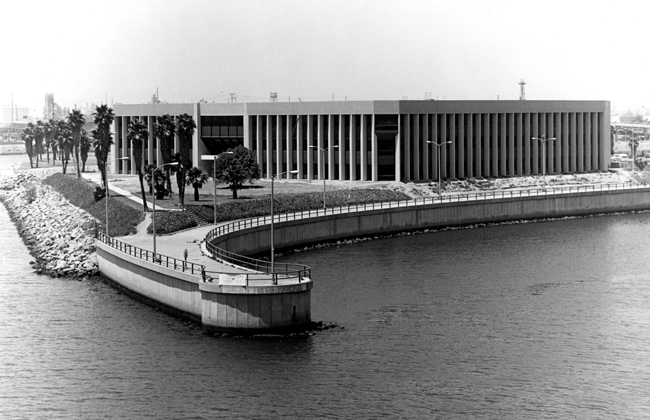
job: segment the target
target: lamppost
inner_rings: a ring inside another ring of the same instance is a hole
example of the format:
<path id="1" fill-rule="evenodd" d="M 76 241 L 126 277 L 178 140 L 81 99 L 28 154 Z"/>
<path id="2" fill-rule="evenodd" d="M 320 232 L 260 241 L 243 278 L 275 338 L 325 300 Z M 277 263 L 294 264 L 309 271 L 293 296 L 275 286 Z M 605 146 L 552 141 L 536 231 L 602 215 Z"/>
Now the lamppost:
<path id="1" fill-rule="evenodd" d="M 314 145 L 311 145 L 310 148 L 314 148 L 319 150 L 322 154 L 322 158 L 321 160 L 323 167 L 323 188 L 324 186 L 323 193 L 323 209 L 326 210 L 326 183 L 325 162 L 324 153 L 327 151 L 331 148 L 336 148 L 340 147 L 338 145 L 334 145 L 326 148 L 322 148 L 318 146 Z"/>
<path id="2" fill-rule="evenodd" d="M 108 206 L 109 192 L 108 181 L 108 177 L 106 174 L 105 181 L 105 189 L 106 187 L 105 196 L 105 231 L 107 236 L 109 236 L 109 219 Z M 131 158 L 127 157 L 120 157 L 122 158 L 118 158 L 111 161 L 109 162 L 112 162 L 120 160 L 128 160 Z M 105 165 L 106 169 L 107 165 Z"/>
<path id="3" fill-rule="evenodd" d="M 156 193 L 156 187 L 155 172 L 159 169 L 165 166 L 176 166 L 180 163 L 176 162 L 166 163 L 152 169 L 152 173 L 153 195 L 153 204 L 152 221 L 153 241 L 153 245 L 154 261 L 156 257 L 156 238 L 155 217 L 155 213 L 156 205 L 155 207 Z"/>
<path id="4" fill-rule="evenodd" d="M 274 273 L 274 181 L 276 178 L 288 173 L 291 174 L 296 174 L 300 171 L 296 170 L 289 171 L 283 172 L 276 175 L 271 178 L 272 187 L 271 196 L 271 225 L 270 229 L 271 243 L 271 273 Z"/>
<path id="5" fill-rule="evenodd" d="M 546 148 L 546 142 L 549 141 L 553 141 L 557 139 L 555 138 L 549 138 L 547 139 L 545 135 L 541 135 L 543 136 L 540 138 L 536 137 L 532 137 L 533 140 L 537 140 L 541 142 L 542 144 L 542 160 L 544 187 L 544 191 L 546 188 L 546 177 L 545 179 L 546 171 L 546 160 L 545 156 Z"/>
<path id="6" fill-rule="evenodd" d="M 452 141 L 447 141 L 439 143 L 432 141 L 427 141 L 427 143 L 433 144 L 437 146 L 437 150 L 438 172 L 438 191 L 440 196 L 442 191 L 441 188 L 441 155 L 440 150 L 441 146 L 446 145 L 444 144 L 452 143 Z"/>
<path id="7" fill-rule="evenodd" d="M 230 151 L 226 151 L 221 153 L 217 155 L 202 155 L 201 158 L 203 160 L 213 160 L 213 179 L 214 185 L 213 208 L 213 224 L 216 225 L 217 223 L 217 198 L 216 175 L 216 163 L 218 158 L 225 154 L 234 154 Z"/>

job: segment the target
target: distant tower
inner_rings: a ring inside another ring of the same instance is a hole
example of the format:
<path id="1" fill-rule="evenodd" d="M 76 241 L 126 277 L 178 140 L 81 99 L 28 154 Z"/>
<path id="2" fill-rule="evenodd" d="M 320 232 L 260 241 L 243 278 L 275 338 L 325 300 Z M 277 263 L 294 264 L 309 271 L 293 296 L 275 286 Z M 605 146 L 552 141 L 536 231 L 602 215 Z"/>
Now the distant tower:
<path id="1" fill-rule="evenodd" d="M 523 77 L 519 83 L 520 87 L 520 95 L 519 99 L 521 100 L 525 100 L 525 84 L 526 84 Z"/>
<path id="2" fill-rule="evenodd" d="M 277 92 L 273 91 L 271 92 L 270 93 L 270 102 L 277 102 L 278 100 Z"/>
<path id="3" fill-rule="evenodd" d="M 50 119 L 55 117 L 54 112 L 54 104 L 55 106 L 53 94 L 50 93 L 45 95 L 45 100 L 43 117 L 45 120 Z"/>

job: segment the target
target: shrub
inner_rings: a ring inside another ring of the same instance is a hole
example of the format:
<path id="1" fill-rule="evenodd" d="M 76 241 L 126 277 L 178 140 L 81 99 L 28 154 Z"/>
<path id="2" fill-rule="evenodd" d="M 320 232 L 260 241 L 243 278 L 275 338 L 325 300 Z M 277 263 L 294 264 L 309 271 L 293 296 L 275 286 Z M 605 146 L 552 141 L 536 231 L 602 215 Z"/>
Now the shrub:
<path id="1" fill-rule="evenodd" d="M 84 210 L 90 214 L 95 218 L 103 225 L 106 218 L 106 205 L 105 198 L 96 203 L 95 198 L 95 185 L 88 182 L 82 179 L 78 179 L 73 175 L 68 175 L 57 173 L 44 179 L 42 184 L 49 185 L 56 191 L 65 197 L 71 204 Z M 137 232 L 137 226 L 143 219 L 143 213 L 117 199 L 109 199 L 108 206 L 108 212 L 110 223 L 110 234 L 113 236 L 123 236 Z"/>
<path id="2" fill-rule="evenodd" d="M 199 222 L 196 216 L 188 212 L 175 211 L 171 212 L 160 211 L 155 213 L 156 227 L 156 234 L 167 234 L 198 226 Z M 153 229 L 151 223 L 147 228 L 147 232 L 153 234 Z"/>

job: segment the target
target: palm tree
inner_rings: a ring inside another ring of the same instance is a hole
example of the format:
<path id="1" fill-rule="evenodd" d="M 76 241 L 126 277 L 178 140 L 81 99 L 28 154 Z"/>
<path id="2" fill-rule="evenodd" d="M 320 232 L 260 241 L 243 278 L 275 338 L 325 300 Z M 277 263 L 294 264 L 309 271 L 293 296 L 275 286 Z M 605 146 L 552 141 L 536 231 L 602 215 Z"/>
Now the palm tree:
<path id="1" fill-rule="evenodd" d="M 48 120 L 50 121 L 45 121 L 43 124 L 44 137 L 45 141 L 45 146 L 47 157 L 48 165 L 50 162 L 50 149 L 52 142 L 54 131 L 54 126 L 52 123 L 52 119 Z M 54 156 L 53 159 L 54 161 Z"/>
<path id="2" fill-rule="evenodd" d="M 179 193 L 181 206 L 184 206 L 184 200 L 185 184 L 181 181 L 185 180 L 187 168 L 191 168 L 192 162 L 190 152 L 192 144 L 192 138 L 197 125 L 190 114 L 185 113 L 177 116 L 176 126 L 176 130 L 179 137 L 180 145 L 180 162 L 181 164 L 179 169 L 180 173 Z M 196 197 L 198 193 L 194 192 Z"/>
<path id="3" fill-rule="evenodd" d="M 97 124 L 97 129 L 92 131 L 95 142 L 95 153 L 99 169 L 101 173 L 104 188 L 106 188 L 106 176 L 108 153 L 113 142 L 113 141 L 110 129 L 115 117 L 112 108 L 110 108 L 106 105 L 99 105 L 93 114 L 95 124 Z"/>
<path id="4" fill-rule="evenodd" d="M 196 167 L 192 167 L 187 173 L 185 181 L 186 185 L 192 185 L 194 189 L 194 201 L 199 201 L 199 190 L 204 184 L 208 182 L 209 177 L 205 172 L 200 169 Z"/>
<path id="5" fill-rule="evenodd" d="M 33 158 L 32 160 L 33 154 L 33 130 L 34 124 L 29 122 L 21 134 L 21 136 L 25 144 L 26 154 L 27 152 L 30 162 L 30 167 L 33 168 Z"/>
<path id="6" fill-rule="evenodd" d="M 49 142 L 52 149 L 52 162 L 54 166 L 57 157 L 58 148 L 57 139 L 57 133 L 59 128 L 59 124 L 57 120 L 51 119 L 48 122 L 51 128 L 51 130 Z"/>
<path id="7" fill-rule="evenodd" d="M 74 148 L 74 152 L 75 164 L 78 178 L 82 177 L 79 163 L 80 159 L 79 152 L 81 137 L 81 130 L 85 123 L 85 118 L 81 111 L 75 109 L 70 112 L 68 116 L 68 123 L 72 132 L 72 144 Z"/>
<path id="8" fill-rule="evenodd" d="M 56 139 L 58 144 L 59 152 L 62 163 L 62 171 L 65 175 L 67 167 L 72 149 L 72 133 L 70 128 L 65 121 L 61 120 L 58 124 L 57 133 L 57 137 Z"/>
<path id="9" fill-rule="evenodd" d="M 38 120 L 32 129 L 32 133 L 34 141 L 35 150 L 34 152 L 36 156 L 36 166 L 38 169 L 38 164 L 39 160 L 42 160 L 43 144 L 44 136 L 45 136 L 43 124 L 42 120 Z"/>
<path id="10" fill-rule="evenodd" d="M 90 149 L 91 145 L 91 140 L 87 131 L 82 128 L 81 133 L 80 144 L 80 148 L 82 167 L 82 172 L 85 172 L 85 165 L 88 157 L 88 153 Z"/>
<path id="11" fill-rule="evenodd" d="M 163 160 L 163 164 L 172 163 L 172 158 L 173 144 L 175 129 L 175 123 L 173 117 L 168 114 L 160 116 L 154 124 L 154 134 L 160 141 L 161 145 L 160 147 Z M 172 193 L 170 177 L 170 167 L 168 164 L 165 168 L 167 183 L 167 188 L 169 193 Z"/>
<path id="12" fill-rule="evenodd" d="M 128 124 L 127 129 L 127 138 L 130 142 L 133 153 L 134 163 L 138 176 L 140 184 L 143 203 L 144 211 L 149 211 L 147 204 L 145 192 L 144 188 L 142 168 L 143 166 L 143 145 L 148 141 L 149 133 L 146 124 L 138 119 L 131 119 Z"/>

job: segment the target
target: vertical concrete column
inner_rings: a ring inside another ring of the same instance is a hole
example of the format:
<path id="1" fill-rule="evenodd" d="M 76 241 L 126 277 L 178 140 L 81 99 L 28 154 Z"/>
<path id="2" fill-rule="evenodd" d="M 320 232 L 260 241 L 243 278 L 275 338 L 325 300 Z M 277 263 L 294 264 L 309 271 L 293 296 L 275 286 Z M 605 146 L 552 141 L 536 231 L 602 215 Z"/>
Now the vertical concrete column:
<path id="1" fill-rule="evenodd" d="M 553 136 L 557 138 L 554 146 L 555 150 L 554 157 L 555 161 L 554 164 L 555 173 L 562 173 L 562 160 L 564 155 L 563 148 L 562 120 L 562 113 L 553 113 Z"/>
<path id="2" fill-rule="evenodd" d="M 143 168 L 146 166 L 145 163 L 147 159 L 147 150 L 148 142 L 143 141 L 141 144 L 141 161 L 139 162 L 135 162 L 136 165 L 134 169 L 137 175 L 137 170 L 139 166 L 139 168 Z M 147 116 L 141 116 L 140 115 L 139 120 L 143 122 L 146 121 Z M 199 166 L 197 165 L 192 165 L 195 166 Z"/>
<path id="3" fill-rule="evenodd" d="M 569 163 L 569 133 L 568 129 L 569 125 L 568 120 L 568 113 L 565 112 L 560 114 L 561 122 L 561 132 L 562 158 L 562 172 L 566 173 L 570 172 Z"/>
<path id="4" fill-rule="evenodd" d="M 438 181 L 438 157 L 439 149 L 436 145 L 432 145 L 431 150 L 431 178 Z M 431 125 L 432 141 L 436 143 L 440 143 L 440 134 L 438 130 L 438 120 L 441 116 L 438 114 L 432 114 L 430 122 Z"/>
<path id="5" fill-rule="evenodd" d="M 304 122 L 301 115 L 297 115 L 296 120 L 296 162 L 298 173 L 298 179 L 305 179 L 304 168 L 304 152 L 305 148 L 303 142 L 303 131 L 304 131 L 302 127 Z"/>
<path id="6" fill-rule="evenodd" d="M 447 159 L 448 155 L 449 144 L 446 144 L 439 147 L 437 147 L 440 154 L 440 165 L 439 172 L 441 175 L 441 179 L 449 178 Z M 439 114 L 440 122 L 440 139 L 438 143 L 449 141 L 447 130 L 447 122 L 450 114 Z"/>
<path id="7" fill-rule="evenodd" d="M 498 120 L 499 114 L 495 113 L 490 114 L 491 134 L 491 162 L 490 167 L 492 176 L 499 176 L 500 167 L 499 162 L 499 147 L 500 145 Z"/>
<path id="8" fill-rule="evenodd" d="M 330 181 L 335 179 L 335 150 L 336 150 L 333 146 L 336 144 L 335 139 L 335 134 L 334 121 L 336 117 L 334 114 L 328 115 L 328 131 L 327 170 L 327 177 Z"/>
<path id="9" fill-rule="evenodd" d="M 610 105 L 607 101 L 605 112 L 599 113 L 599 155 L 600 159 L 599 166 L 599 170 L 606 170 L 609 166 L 611 142 L 610 127 Z"/>
<path id="10" fill-rule="evenodd" d="M 583 114 L 584 118 L 584 151 L 585 171 L 589 172 L 592 171 L 591 158 L 592 153 L 591 140 L 592 132 L 591 117 L 591 113 L 587 112 Z"/>
<path id="11" fill-rule="evenodd" d="M 484 116 L 483 123 L 483 139 L 482 137 L 483 145 L 483 176 L 489 177 L 492 173 L 491 169 L 492 166 L 490 150 L 491 152 L 490 129 L 490 120 L 491 114 L 487 113 L 482 115 Z"/>
<path id="12" fill-rule="evenodd" d="M 515 175 L 521 175 L 524 173 L 523 162 L 523 122 L 522 113 L 517 113 L 514 115 L 515 131 L 515 141 L 514 139 L 515 147 Z"/>
<path id="13" fill-rule="evenodd" d="M 313 125 L 314 115 L 307 115 L 307 144 L 306 148 L 307 160 L 307 180 L 313 180 L 314 163 L 313 159 L 314 153 L 314 149 L 310 146 L 316 145 L 314 141 Z"/>
<path id="14" fill-rule="evenodd" d="M 287 172 L 298 168 L 294 167 L 294 162 L 293 155 L 295 151 L 293 145 L 293 139 L 295 128 L 295 120 L 294 116 L 288 114 L 286 117 L 286 134 L 287 138 L 286 147 L 286 152 Z"/>
<path id="15" fill-rule="evenodd" d="M 507 138 L 506 113 L 498 113 L 499 125 L 499 175 L 503 176 L 507 175 L 508 167 L 507 156 L 508 158 Z"/>
<path id="16" fill-rule="evenodd" d="M 264 174 L 263 169 L 263 161 L 264 157 L 263 152 L 263 136 L 262 117 L 259 115 L 255 116 L 256 120 L 256 156 L 258 164 L 261 166 L 261 172 L 262 176 Z"/>
<path id="17" fill-rule="evenodd" d="M 475 141 L 475 160 L 474 177 L 481 177 L 485 176 L 482 163 L 483 155 L 482 144 L 483 146 L 483 133 L 482 116 L 486 114 L 474 114 L 476 124 L 474 125 Z"/>
<path id="18" fill-rule="evenodd" d="M 466 177 L 475 177 L 474 152 L 475 148 L 474 135 L 474 124 L 475 114 L 467 114 L 466 119 L 466 133 L 465 131 L 466 139 Z"/>
<path id="19" fill-rule="evenodd" d="M 523 173 L 526 175 L 530 175 L 532 173 L 531 160 L 532 157 L 531 148 L 533 145 L 531 126 L 531 114 L 529 113 L 522 114 L 523 124 L 523 136 L 522 141 L 523 145 L 524 157 Z"/>
<path id="20" fill-rule="evenodd" d="M 592 148 L 591 146 L 592 154 L 591 152 L 592 160 L 592 170 L 599 170 L 599 164 L 600 158 L 599 153 L 600 149 L 599 144 L 599 138 L 601 135 L 599 131 L 600 125 L 598 122 L 598 113 L 592 111 L 591 116 L 592 138 Z M 635 158 L 632 155 L 631 158 Z"/>
<path id="21" fill-rule="evenodd" d="M 577 144 L 576 140 L 577 134 L 576 112 L 572 112 L 568 114 L 569 120 L 569 126 L 568 130 L 569 134 L 569 172 L 577 172 Z"/>
<path id="22" fill-rule="evenodd" d="M 266 168 L 266 172 L 267 178 L 271 179 L 274 175 L 273 170 L 273 138 L 272 134 L 273 120 L 274 117 L 271 115 L 266 115 L 266 147 L 267 151 L 266 156 L 267 163 Z"/>
<path id="23" fill-rule="evenodd" d="M 338 150 L 339 156 L 339 169 L 338 180 L 346 180 L 346 166 L 347 162 L 346 158 L 347 150 L 345 136 L 346 120 L 345 115 L 339 113 L 339 146 Z"/>
<path id="24" fill-rule="evenodd" d="M 398 132 L 395 137 L 395 143 L 394 173 L 394 177 L 395 181 L 401 182 L 403 180 L 408 178 L 408 176 L 403 174 L 402 155 L 402 142 L 405 138 L 404 129 L 403 125 L 405 122 L 405 118 L 400 114 L 398 114 Z"/>
<path id="25" fill-rule="evenodd" d="M 426 180 L 430 179 L 430 165 L 429 161 L 431 145 L 428 143 L 429 137 L 429 114 L 423 114 L 422 117 L 422 170 L 423 170 L 421 179 Z"/>
<path id="26" fill-rule="evenodd" d="M 365 114 L 361 114 L 360 117 L 360 170 L 361 174 L 360 179 L 362 181 L 367 181 L 368 179 L 367 168 L 368 164 L 367 135 L 368 137 L 367 128 L 367 117 Z"/>
<path id="27" fill-rule="evenodd" d="M 584 163 L 585 161 L 584 156 L 585 152 L 584 143 L 584 113 L 583 112 L 576 113 L 577 129 L 577 141 L 576 139 L 577 147 L 577 172 L 585 172 L 585 167 Z"/>
<path id="28" fill-rule="evenodd" d="M 134 166 L 132 163 L 134 162 L 133 155 L 133 151 L 129 144 L 129 141 L 127 136 L 128 126 L 129 121 L 130 117 L 122 117 L 121 131 L 122 137 L 122 144 L 123 156 L 116 156 L 111 159 L 115 159 L 121 157 L 129 157 L 129 161 L 119 161 L 122 165 L 122 173 L 127 174 L 135 174 Z"/>
<path id="29" fill-rule="evenodd" d="M 374 113 L 372 114 L 371 137 L 372 141 L 371 146 L 372 165 L 371 169 L 372 173 L 372 181 L 378 181 L 378 152 L 377 148 L 378 146 L 378 142 L 376 132 L 376 118 Z"/>
<path id="30" fill-rule="evenodd" d="M 244 147 L 251 149 L 254 143 L 254 137 L 253 139 L 254 133 L 250 130 L 251 121 L 247 111 L 247 104 L 243 104 L 244 108 L 243 117 L 243 123 Z M 198 127 L 198 121 L 197 124 Z"/>
<path id="31" fill-rule="evenodd" d="M 515 113 L 508 113 L 507 120 L 509 121 L 508 128 L 508 175 L 512 176 L 516 175 L 515 162 Z"/>
<path id="32" fill-rule="evenodd" d="M 458 139 L 457 156 L 457 178 L 466 178 L 466 170 L 465 166 L 466 160 L 466 148 L 465 125 L 465 114 L 461 113 L 457 115 L 458 124 L 457 125 L 457 133 L 456 138 Z"/>
<path id="33" fill-rule="evenodd" d="M 154 147 L 155 137 L 153 133 L 153 117 L 148 115 L 147 120 L 147 129 L 149 134 L 147 144 L 147 160 L 149 164 L 157 164 L 154 160 Z"/>
<path id="34" fill-rule="evenodd" d="M 119 142 L 119 138 L 121 131 L 121 117 L 115 117 L 114 121 L 111 128 L 113 131 L 113 137 L 115 140 L 113 144 L 109 148 L 109 153 L 108 158 L 112 160 L 119 152 L 119 147 L 121 143 Z M 116 173 L 117 167 L 118 162 L 114 161 L 110 161 L 107 168 L 109 173 L 114 174 Z"/>
<path id="35" fill-rule="evenodd" d="M 527 139 L 531 144 L 532 153 L 531 154 L 532 165 L 531 172 L 532 174 L 537 175 L 541 174 L 539 166 L 539 161 L 540 141 L 531 138 L 534 137 L 539 138 L 541 134 L 539 128 L 539 117 L 538 113 L 531 113 L 532 125 L 532 137 Z"/>
<path id="36" fill-rule="evenodd" d="M 443 147 L 448 151 L 449 158 L 447 159 L 448 165 L 447 170 L 448 178 L 457 178 L 457 154 L 458 142 L 459 140 L 456 135 L 456 114 L 447 114 L 447 120 L 449 128 L 448 140 L 452 142 Z"/>
<path id="37" fill-rule="evenodd" d="M 277 115 L 276 118 L 276 163 L 274 171 L 275 175 L 279 174 L 283 172 L 283 162 L 284 160 L 283 155 L 284 151 L 283 132 L 283 120 L 281 115 Z"/>
<path id="38" fill-rule="evenodd" d="M 356 167 L 357 161 L 356 132 L 356 115 L 352 114 L 349 115 L 350 121 L 349 129 L 351 134 L 349 135 L 350 141 L 349 163 L 350 167 L 350 180 L 357 180 L 357 174 Z"/>
<path id="39" fill-rule="evenodd" d="M 397 116 L 401 120 L 397 127 L 402 127 L 403 131 L 401 134 L 401 145 L 396 143 L 396 173 L 400 175 L 399 179 L 396 176 L 396 180 L 401 180 L 407 181 L 411 180 L 411 128 L 410 126 L 411 118 L 410 114 L 400 115 Z M 401 152 L 403 149 L 403 159 L 401 159 Z"/>
<path id="40" fill-rule="evenodd" d="M 201 167 L 202 162 L 200 158 L 202 154 L 207 154 L 207 148 L 201 139 L 202 126 L 201 119 L 201 109 L 199 103 L 195 103 L 193 107 L 193 117 L 196 127 L 192 136 L 192 156 L 191 156 L 193 167 Z M 247 121 L 249 117 L 246 113 L 244 119 L 244 126 L 248 128 L 249 124 Z M 248 148 L 251 148 L 250 138 Z M 245 129 L 245 136 L 247 132 Z"/>
<path id="41" fill-rule="evenodd" d="M 546 156 L 547 174 L 552 174 L 557 173 L 555 166 L 556 143 L 558 140 L 556 137 L 554 131 L 554 114 L 549 112 L 544 114 L 546 119 L 546 138 L 556 138 L 556 140 L 552 141 L 547 141 L 547 151 Z"/>
<path id="42" fill-rule="evenodd" d="M 324 138 L 323 115 L 318 115 L 317 130 L 317 145 L 319 149 L 315 150 L 317 151 L 318 167 L 318 179 L 322 180 L 325 179 L 326 174 L 325 171 L 325 153 L 320 150 L 324 147 Z"/>
<path id="43" fill-rule="evenodd" d="M 412 121 L 412 137 L 413 139 L 411 143 L 413 149 L 411 177 L 410 176 L 409 180 L 416 180 L 416 181 L 421 179 L 420 168 L 421 159 L 420 158 L 420 147 L 422 142 L 420 134 L 420 114 L 414 114 Z"/>

